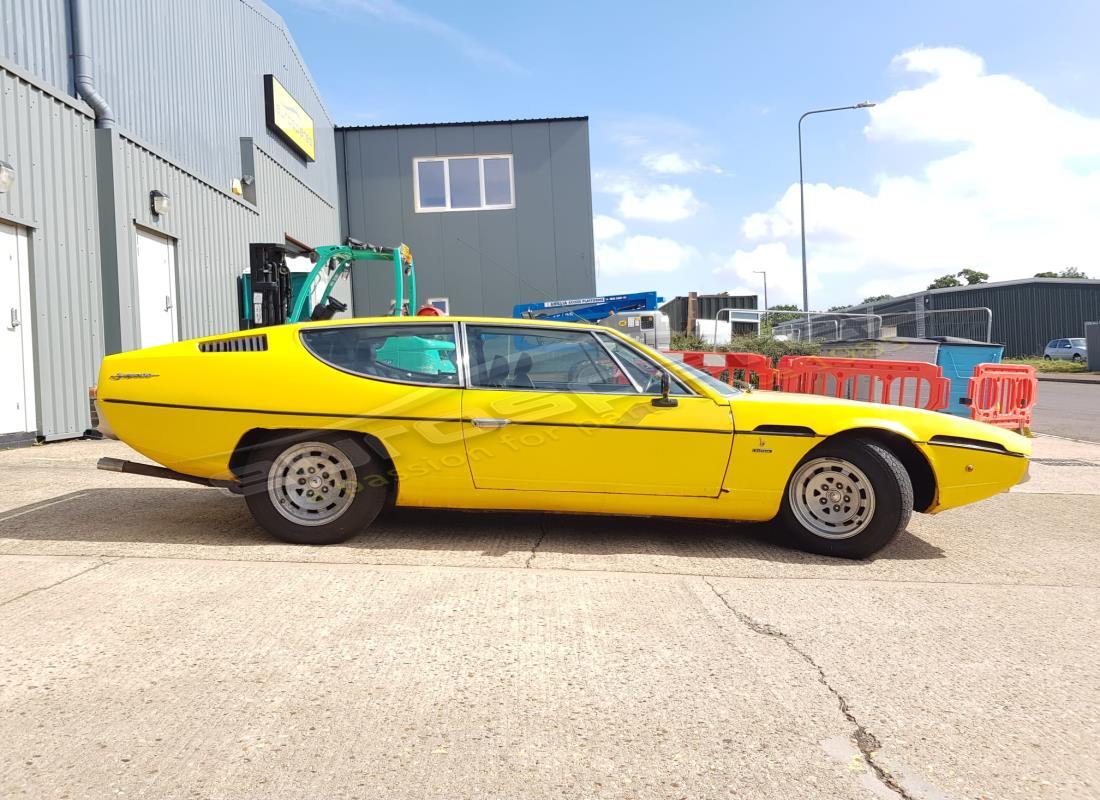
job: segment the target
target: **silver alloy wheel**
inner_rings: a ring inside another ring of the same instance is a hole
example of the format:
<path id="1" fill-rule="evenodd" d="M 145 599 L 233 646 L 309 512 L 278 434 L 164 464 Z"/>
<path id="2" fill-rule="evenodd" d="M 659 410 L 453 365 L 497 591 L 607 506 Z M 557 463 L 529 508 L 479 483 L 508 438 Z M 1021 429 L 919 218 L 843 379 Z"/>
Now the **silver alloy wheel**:
<path id="1" fill-rule="evenodd" d="M 297 444 L 282 452 L 269 469 L 267 488 L 272 503 L 282 516 L 294 523 L 305 526 L 318 526 L 330 523 L 346 512 L 354 500 L 357 481 L 355 467 L 343 451 L 329 443 L 312 441 Z"/>
<path id="2" fill-rule="evenodd" d="M 827 457 L 812 460 L 800 466 L 791 479 L 788 491 L 789 504 L 799 522 L 810 532 L 820 537 L 835 540 L 851 538 L 866 528 L 873 518 L 875 507 L 874 491 L 867 476 L 856 466 L 842 459 Z"/>

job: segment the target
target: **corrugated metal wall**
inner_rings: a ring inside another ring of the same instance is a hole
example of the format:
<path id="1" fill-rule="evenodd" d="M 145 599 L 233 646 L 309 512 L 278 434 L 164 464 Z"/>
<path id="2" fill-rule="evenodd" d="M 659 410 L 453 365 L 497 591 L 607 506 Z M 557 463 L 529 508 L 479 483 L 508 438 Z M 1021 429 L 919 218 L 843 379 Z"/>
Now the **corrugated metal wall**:
<path id="1" fill-rule="evenodd" d="M 928 308 L 945 309 L 979 306 L 990 307 L 993 312 L 992 340 L 1005 344 L 1005 356 L 1011 357 L 1041 354 L 1048 341 L 1055 338 L 1084 336 L 1085 322 L 1100 319 L 1100 281 L 1079 281 L 1051 279 L 1018 284 L 977 286 L 958 291 L 930 293 Z"/>
<path id="2" fill-rule="evenodd" d="M 83 104 L 51 93 L 47 88 L 33 85 L 0 64 L 0 157 L 14 165 L 18 176 L 11 190 L 0 196 L 0 218 L 30 228 L 30 263 L 40 432 L 48 438 L 82 433 L 89 425 L 87 388 L 95 383 L 95 370 L 103 354 L 102 337 L 93 121 L 90 110 Z"/>
<path id="3" fill-rule="evenodd" d="M 248 244 L 255 241 L 283 242 L 287 235 L 312 245 L 336 242 L 340 232 L 336 208 L 311 191 L 266 153 L 256 147 L 256 207 L 209 184 L 126 137 L 119 136 L 123 184 L 117 188 L 123 210 L 118 216 L 127 229 L 119 233 L 126 238 L 119 260 L 120 296 L 124 349 L 138 346 L 137 286 L 134 265 L 138 225 L 175 239 L 181 339 L 237 329 L 236 277 L 249 267 Z M 172 210 L 157 219 L 150 210 L 149 195 L 156 188 L 169 194 Z"/>
<path id="4" fill-rule="evenodd" d="M 311 78 L 280 17 L 264 5 L 243 0 L 189 0 L 185 2 L 136 2 L 132 0 L 95 0 L 91 16 L 91 44 L 98 87 L 110 104 L 122 128 L 165 156 L 184 165 L 226 191 L 232 179 L 240 176 L 239 137 L 250 137 L 297 178 L 335 206 L 337 198 L 333 126 Z M 272 72 L 314 119 L 318 153 L 316 163 L 307 163 L 266 129 L 262 75 Z"/>
<path id="5" fill-rule="evenodd" d="M 73 84 L 68 53 L 68 0 L 3 0 L 0 4 L 0 59 L 32 74 L 50 86 L 67 94 L 73 94 Z"/>
<path id="6" fill-rule="evenodd" d="M 98 89 L 112 107 L 120 127 L 159 152 L 225 190 L 240 173 L 237 139 L 250 136 L 291 173 L 335 206 L 338 197 L 332 122 L 306 67 L 281 18 L 263 3 L 252 0 L 189 0 L 185 2 L 140 2 L 136 0 L 93 0 L 89 21 L 89 44 Z M 57 90 L 74 96 L 69 53 L 69 13 L 67 0 L 3 0 L 0 6 L 0 58 L 14 64 Z M 317 143 L 317 162 L 307 163 L 266 129 L 262 75 L 273 73 L 314 120 Z"/>
<path id="7" fill-rule="evenodd" d="M 338 147 L 346 187 L 345 232 L 358 239 L 383 244 L 408 243 L 416 260 L 419 297 L 449 296 L 452 313 L 510 316 L 514 304 L 548 299 L 592 296 L 595 292 L 588 126 L 583 119 L 489 124 L 337 129 Z M 515 209 L 440 213 L 415 213 L 413 194 L 413 159 L 420 156 L 482 154 L 513 153 Z M 385 313 L 393 296 L 392 276 L 381 270 L 358 274 L 353 286 L 356 314 Z"/>
<path id="8" fill-rule="evenodd" d="M 902 312 L 986 307 L 992 310 L 992 341 L 1004 344 L 1006 358 L 1041 354 L 1047 342 L 1055 338 L 1082 336 L 1085 322 L 1100 318 L 1100 280 L 1031 279 L 1025 281 L 974 285 L 955 289 L 924 292 L 867 305 L 854 306 L 849 311 L 874 313 L 884 315 Z M 924 322 L 919 316 L 897 330 L 899 335 L 924 336 L 937 326 Z"/>
<path id="9" fill-rule="evenodd" d="M 697 299 L 697 319 L 715 319 L 718 312 L 723 308 L 746 309 L 756 310 L 758 301 L 757 295 L 700 295 Z M 659 307 L 669 317 L 670 329 L 676 332 L 686 332 L 688 297 L 679 296 Z M 740 326 L 735 324 L 734 331 L 747 332 L 750 327 L 755 330 L 755 326 Z"/>
<path id="10" fill-rule="evenodd" d="M 107 341 L 131 348 L 139 343 L 134 266 L 137 227 L 146 227 L 175 239 L 181 336 L 189 337 L 237 328 L 236 279 L 247 266 L 250 241 L 283 242 L 287 236 L 315 245 L 339 240 L 335 143 L 331 122 L 295 46 L 279 16 L 256 0 L 199 0 L 153 4 L 124 0 L 96 0 L 91 6 L 89 38 L 98 87 L 120 120 L 116 131 L 95 130 L 90 108 L 72 96 L 68 0 L 3 0 L 0 17 L 0 156 L 14 164 L 19 175 L 12 191 L 0 196 L 0 217 L 30 229 L 39 419 L 39 431 L 47 440 L 81 434 L 89 424 L 87 388 L 93 384 Z M 318 161 L 307 163 L 266 130 L 262 76 L 272 72 L 315 119 Z M 228 193 L 232 179 L 242 176 L 246 152 L 255 177 L 255 206 Z M 156 220 L 149 209 L 149 191 L 167 191 L 173 208 Z M 338 294 L 350 300 L 350 287 L 345 283 Z M 116 269 L 119 287 L 116 300 L 112 285 Z"/>

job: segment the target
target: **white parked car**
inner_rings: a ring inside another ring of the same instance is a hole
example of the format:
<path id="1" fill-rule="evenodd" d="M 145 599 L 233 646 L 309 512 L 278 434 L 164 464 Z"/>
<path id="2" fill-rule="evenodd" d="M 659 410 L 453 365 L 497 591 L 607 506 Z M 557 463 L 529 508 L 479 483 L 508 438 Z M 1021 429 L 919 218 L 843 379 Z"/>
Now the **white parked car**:
<path id="1" fill-rule="evenodd" d="M 1051 340 L 1044 349 L 1043 357 L 1047 360 L 1071 360 L 1075 362 L 1081 362 L 1087 360 L 1086 340 L 1082 338 L 1065 338 Z"/>

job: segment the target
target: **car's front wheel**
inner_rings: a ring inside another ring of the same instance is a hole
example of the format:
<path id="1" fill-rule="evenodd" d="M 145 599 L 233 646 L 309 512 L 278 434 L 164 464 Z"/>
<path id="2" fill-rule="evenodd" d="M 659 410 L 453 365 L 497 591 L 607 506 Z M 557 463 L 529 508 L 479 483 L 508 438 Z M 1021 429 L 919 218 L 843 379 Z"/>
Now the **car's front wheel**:
<path id="1" fill-rule="evenodd" d="M 866 558 L 892 541 L 907 525 L 913 510 L 913 489 L 908 473 L 893 453 L 874 442 L 861 438 L 825 443 L 812 451 L 795 469 L 788 483 L 779 515 L 797 546 L 810 552 L 846 558 Z"/>
<path id="2" fill-rule="evenodd" d="M 343 542 L 361 532 L 376 518 L 386 502 L 388 485 L 381 463 L 375 454 L 353 437 L 339 434 L 317 433 L 274 442 L 257 450 L 249 461 L 244 491 L 248 507 L 258 524 L 277 538 L 291 543 L 321 545 Z"/>

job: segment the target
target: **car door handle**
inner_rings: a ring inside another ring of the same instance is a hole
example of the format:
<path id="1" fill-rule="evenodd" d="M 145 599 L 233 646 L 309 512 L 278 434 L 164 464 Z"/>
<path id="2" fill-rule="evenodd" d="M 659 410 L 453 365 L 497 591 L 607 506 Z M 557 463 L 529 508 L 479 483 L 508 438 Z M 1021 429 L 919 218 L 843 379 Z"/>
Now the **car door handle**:
<path id="1" fill-rule="evenodd" d="M 18 308 L 11 307 L 10 312 L 10 330 L 15 331 L 22 323 L 19 314 Z"/>
<path id="2" fill-rule="evenodd" d="M 166 294 L 165 299 L 165 311 L 167 312 L 171 310 L 173 306 L 171 300 L 171 296 Z"/>
<path id="3" fill-rule="evenodd" d="M 511 423 L 511 421 L 507 419 L 487 418 L 473 418 L 471 421 L 474 426 L 478 428 L 491 429 L 501 428 Z"/>

